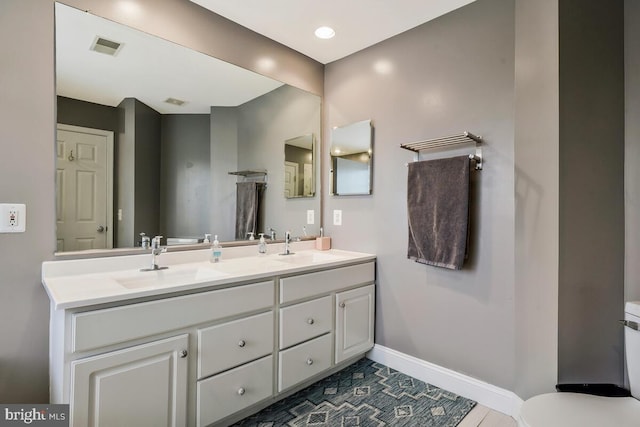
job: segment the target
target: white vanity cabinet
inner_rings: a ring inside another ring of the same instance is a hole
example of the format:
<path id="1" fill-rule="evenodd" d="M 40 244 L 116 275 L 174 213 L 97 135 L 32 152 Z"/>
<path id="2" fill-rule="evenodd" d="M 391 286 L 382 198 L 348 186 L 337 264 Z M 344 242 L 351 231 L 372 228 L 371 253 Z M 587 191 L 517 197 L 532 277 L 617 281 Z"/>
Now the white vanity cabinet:
<path id="1" fill-rule="evenodd" d="M 78 360 L 71 362 L 71 395 L 74 396 L 71 415 L 74 426 L 126 426 L 147 427 L 174 427 L 186 425 L 187 403 L 188 334 L 183 334 L 178 336 Z"/>
<path id="2" fill-rule="evenodd" d="M 102 308 L 82 307 L 68 310 L 51 308 L 51 398 L 53 403 L 70 403 L 71 427 L 116 426 L 182 427 L 194 425 L 196 401 L 201 388 L 199 381 L 231 367 L 246 364 L 265 355 L 271 356 L 274 347 L 273 316 L 275 293 L 274 277 L 255 283 L 242 283 L 226 288 Z M 250 393 L 255 401 L 244 400 L 248 405 L 272 396 L 272 373 L 266 372 L 266 392 Z M 233 353 L 232 342 L 240 352 Z M 236 404 L 233 409 L 242 409 L 242 404 Z M 218 418 L 229 414 L 226 409 Z M 247 343 L 239 345 L 243 338 Z"/>
<path id="3" fill-rule="evenodd" d="M 284 391 L 344 361 L 363 354 L 373 347 L 375 278 L 375 267 L 373 261 L 334 269 L 287 277 L 280 280 L 280 347 L 278 377 L 278 391 Z"/>
<path id="4" fill-rule="evenodd" d="M 86 277 L 88 289 L 96 276 L 77 276 L 49 283 L 62 283 L 48 289 L 51 299 L 50 355 L 51 403 L 70 403 L 71 427 L 113 426 L 186 427 L 227 426 L 338 370 L 362 356 L 373 347 L 375 279 L 374 256 L 363 254 L 324 266 L 320 263 L 302 267 L 282 262 L 274 263 L 279 269 L 218 282 L 212 281 L 182 291 L 132 296 L 124 291 L 121 297 L 97 302 L 95 298 L 88 298 L 86 303 L 56 305 L 55 299 L 67 281 L 77 284 Z M 240 270 L 253 261 L 248 259 L 234 264 L 227 260 L 226 267 Z"/>

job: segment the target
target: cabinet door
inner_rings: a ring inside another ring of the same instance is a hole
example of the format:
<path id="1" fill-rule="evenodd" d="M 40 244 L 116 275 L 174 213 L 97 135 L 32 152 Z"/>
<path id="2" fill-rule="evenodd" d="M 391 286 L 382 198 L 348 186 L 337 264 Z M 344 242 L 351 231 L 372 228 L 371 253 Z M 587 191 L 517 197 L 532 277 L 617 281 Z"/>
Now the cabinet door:
<path id="1" fill-rule="evenodd" d="M 336 347 L 335 362 L 338 363 L 349 358 L 365 352 L 373 347 L 374 331 L 375 285 L 369 285 L 360 288 L 336 294 Z"/>
<path id="2" fill-rule="evenodd" d="M 178 336 L 71 362 L 71 426 L 76 427 L 119 426 L 178 427 L 186 425 L 187 372 L 188 361 L 186 351 L 188 347 L 188 334 Z"/>

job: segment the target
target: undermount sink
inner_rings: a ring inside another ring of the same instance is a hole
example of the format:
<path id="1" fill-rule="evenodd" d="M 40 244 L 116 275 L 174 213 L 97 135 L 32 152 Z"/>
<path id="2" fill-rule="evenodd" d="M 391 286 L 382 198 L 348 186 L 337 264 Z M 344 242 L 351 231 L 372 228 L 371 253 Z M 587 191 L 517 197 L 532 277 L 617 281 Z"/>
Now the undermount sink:
<path id="1" fill-rule="evenodd" d="M 318 251 L 303 251 L 285 255 L 278 255 L 278 260 L 284 262 L 303 265 L 339 261 L 345 259 L 345 257 L 340 255 Z"/>
<path id="2" fill-rule="evenodd" d="M 171 268 L 162 270 L 148 271 L 141 271 L 125 277 L 116 277 L 115 281 L 122 286 L 128 289 L 135 289 L 170 285 L 219 279 L 228 276 L 227 273 L 209 268 Z"/>
<path id="3" fill-rule="evenodd" d="M 234 274 L 232 275 L 247 273 L 258 272 L 266 270 L 276 270 L 287 266 L 279 261 L 281 261 L 264 255 L 244 258 L 228 259 L 222 259 L 220 262 L 211 264 L 211 269 L 226 274 Z"/>

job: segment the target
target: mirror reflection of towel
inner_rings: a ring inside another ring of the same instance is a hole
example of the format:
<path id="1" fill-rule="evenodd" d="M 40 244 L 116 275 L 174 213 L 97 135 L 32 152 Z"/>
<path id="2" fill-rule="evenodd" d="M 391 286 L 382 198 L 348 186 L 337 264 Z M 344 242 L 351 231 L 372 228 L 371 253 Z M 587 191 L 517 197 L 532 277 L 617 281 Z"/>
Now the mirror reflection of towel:
<path id="1" fill-rule="evenodd" d="M 409 238 L 408 243 L 408 258 L 420 263 L 452 269 L 461 269 L 467 254 L 467 246 L 469 226 L 469 172 L 470 160 L 467 156 L 448 158 L 410 163 L 408 168 L 407 197 Z"/>
<path id="2" fill-rule="evenodd" d="M 264 182 L 252 182 L 250 181 L 237 183 L 236 216 L 235 238 L 241 240 L 247 240 L 249 232 L 258 233 L 262 228 L 262 224 L 260 224 L 262 217 L 262 198 L 266 185 Z"/>

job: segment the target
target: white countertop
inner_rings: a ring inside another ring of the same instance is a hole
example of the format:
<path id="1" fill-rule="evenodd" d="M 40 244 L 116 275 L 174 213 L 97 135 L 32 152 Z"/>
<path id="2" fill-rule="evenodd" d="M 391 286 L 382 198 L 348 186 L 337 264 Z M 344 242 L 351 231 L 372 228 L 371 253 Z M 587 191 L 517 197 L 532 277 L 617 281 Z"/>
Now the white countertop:
<path id="1" fill-rule="evenodd" d="M 52 303 L 54 309 L 68 309 L 183 291 L 220 286 L 247 280 L 253 280 L 285 274 L 297 273 L 316 268 L 333 267 L 376 259 L 375 255 L 334 249 L 323 251 L 312 249 L 314 242 L 301 242 L 292 244 L 293 255 L 282 256 L 278 254 L 282 249 L 281 245 L 269 245 L 269 253 L 265 255 L 255 254 L 256 250 L 253 246 L 240 248 L 224 248 L 222 259 L 217 263 L 210 263 L 208 249 L 161 254 L 157 259 L 158 265 L 170 267 L 163 270 L 141 272 L 141 268 L 147 267 L 151 260 L 151 254 L 132 255 L 128 256 L 44 262 L 42 272 L 42 281 Z"/>

